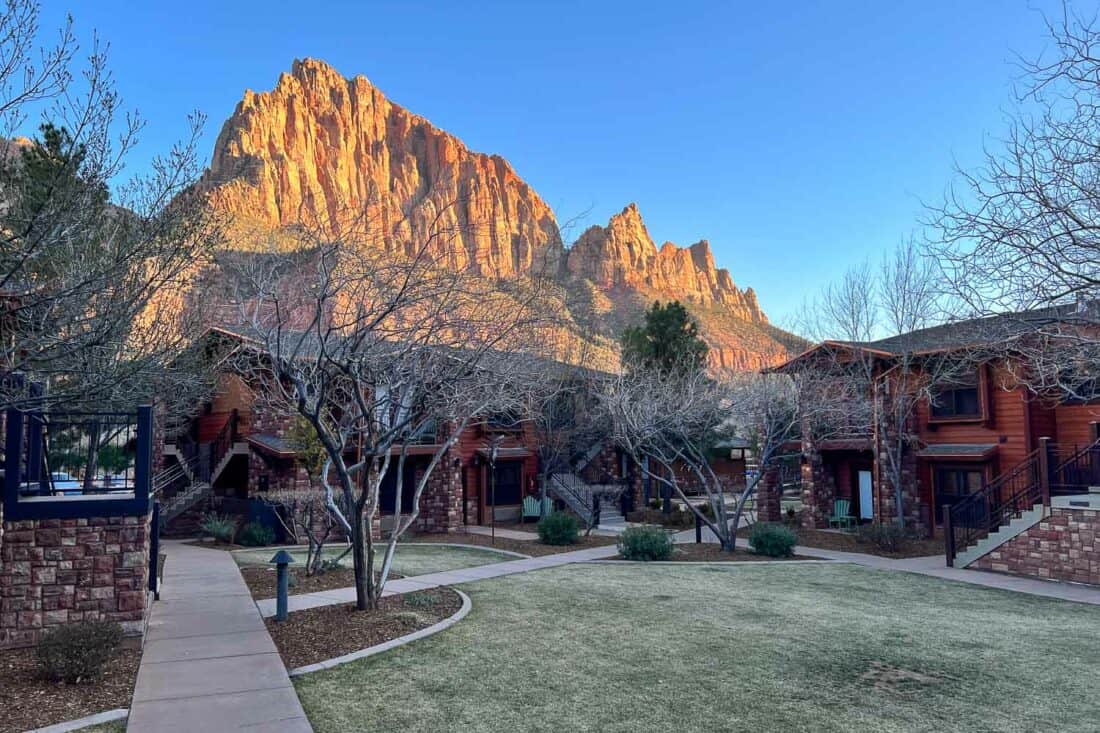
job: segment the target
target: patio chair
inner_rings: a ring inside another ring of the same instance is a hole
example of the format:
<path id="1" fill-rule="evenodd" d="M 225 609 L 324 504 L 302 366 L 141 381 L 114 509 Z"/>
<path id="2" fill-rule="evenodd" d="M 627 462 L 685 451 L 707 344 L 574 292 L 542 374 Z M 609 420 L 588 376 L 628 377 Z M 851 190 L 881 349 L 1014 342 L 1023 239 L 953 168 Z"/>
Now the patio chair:
<path id="1" fill-rule="evenodd" d="M 549 496 L 543 498 L 543 512 L 541 516 L 545 517 L 553 512 L 553 502 Z"/>
<path id="2" fill-rule="evenodd" d="M 530 516 L 537 520 L 542 517 L 541 506 L 539 499 L 532 496 L 528 496 L 524 498 L 522 505 L 522 516 L 521 521 L 526 521 Z"/>
<path id="3" fill-rule="evenodd" d="M 829 526 L 843 527 L 846 529 L 851 529 L 854 522 L 854 518 L 850 513 L 851 501 L 846 499 L 839 499 L 834 502 L 833 514 L 828 519 Z"/>

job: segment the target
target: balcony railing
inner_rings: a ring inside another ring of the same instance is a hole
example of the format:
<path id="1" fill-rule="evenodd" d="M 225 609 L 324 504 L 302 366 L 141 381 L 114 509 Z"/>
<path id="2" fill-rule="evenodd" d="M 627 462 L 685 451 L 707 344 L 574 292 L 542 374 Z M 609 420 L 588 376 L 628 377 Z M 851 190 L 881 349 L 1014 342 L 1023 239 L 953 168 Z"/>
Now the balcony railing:
<path id="1" fill-rule="evenodd" d="M 132 412 L 46 412 L 9 409 L 6 413 L 4 469 L 5 493 L 4 515 L 6 519 L 140 515 L 148 512 L 152 464 L 152 408 L 145 405 Z"/>

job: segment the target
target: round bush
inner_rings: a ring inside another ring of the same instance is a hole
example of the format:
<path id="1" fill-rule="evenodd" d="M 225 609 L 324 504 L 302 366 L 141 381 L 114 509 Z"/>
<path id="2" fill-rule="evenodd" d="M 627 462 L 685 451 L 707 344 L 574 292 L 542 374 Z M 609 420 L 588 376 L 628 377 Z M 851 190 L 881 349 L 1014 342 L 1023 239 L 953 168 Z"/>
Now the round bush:
<path id="1" fill-rule="evenodd" d="M 50 680 L 74 683 L 100 677 L 105 664 L 121 641 L 123 632 L 121 626 L 114 622 L 82 622 L 59 627 L 43 634 L 36 647 L 38 664 L 44 676 Z"/>
<path id="2" fill-rule="evenodd" d="M 549 545 L 563 545 L 574 544 L 578 541 L 579 524 L 577 519 L 569 513 L 561 511 L 556 511 L 551 513 L 538 522 L 537 530 L 541 543 Z"/>
<path id="3" fill-rule="evenodd" d="M 748 540 L 755 553 L 773 557 L 788 557 L 793 555 L 793 549 L 797 542 L 797 536 L 795 532 L 781 524 L 763 523 L 758 523 L 753 526 Z"/>
<path id="4" fill-rule="evenodd" d="M 261 522 L 253 521 L 245 525 L 241 531 L 238 541 L 241 545 L 255 547 L 267 546 L 273 544 L 275 540 L 275 533 L 273 529 Z"/>
<path id="5" fill-rule="evenodd" d="M 673 549 L 673 543 L 670 535 L 661 528 L 640 526 L 627 528 L 620 536 L 618 546 L 621 555 L 627 560 L 648 561 L 655 561 L 666 560 L 671 556 Z"/>

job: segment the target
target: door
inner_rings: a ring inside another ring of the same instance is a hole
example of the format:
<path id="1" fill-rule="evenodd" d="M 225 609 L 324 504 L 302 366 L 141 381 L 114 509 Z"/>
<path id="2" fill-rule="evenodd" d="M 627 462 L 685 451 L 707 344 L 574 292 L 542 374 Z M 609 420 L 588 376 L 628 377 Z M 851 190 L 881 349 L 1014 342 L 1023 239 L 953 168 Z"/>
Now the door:
<path id="1" fill-rule="evenodd" d="M 981 489 L 984 483 L 984 473 L 982 469 L 970 467 L 938 467 L 935 471 L 935 522 L 940 525 L 943 520 L 943 508 Z M 970 512 L 968 516 L 959 518 L 960 523 L 970 526 L 981 526 L 986 520 L 984 504 Z"/>
<path id="2" fill-rule="evenodd" d="M 522 461 L 497 461 L 495 474 L 485 487 L 485 506 L 490 507 L 517 506 L 522 503 Z"/>
<path id="3" fill-rule="evenodd" d="M 858 518 L 861 520 L 873 520 L 873 495 L 872 472 L 869 470 L 860 470 L 857 474 L 857 482 L 859 499 L 858 504 Z"/>

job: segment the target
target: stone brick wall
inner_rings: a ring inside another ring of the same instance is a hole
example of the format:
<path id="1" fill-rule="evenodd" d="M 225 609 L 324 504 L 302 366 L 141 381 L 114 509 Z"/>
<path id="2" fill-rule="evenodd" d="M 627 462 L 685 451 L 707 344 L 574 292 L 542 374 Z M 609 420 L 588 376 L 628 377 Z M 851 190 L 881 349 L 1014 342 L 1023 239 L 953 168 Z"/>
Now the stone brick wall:
<path id="1" fill-rule="evenodd" d="M 455 465 L 456 450 L 452 448 L 446 451 L 428 481 L 420 498 L 420 513 L 417 524 L 417 529 L 426 532 L 454 532 L 462 529 L 462 496 L 461 467 Z"/>
<path id="2" fill-rule="evenodd" d="M 765 471 L 758 484 L 756 490 L 757 522 L 782 522 L 780 487 L 780 474 L 777 466 L 771 466 Z"/>
<path id="3" fill-rule="evenodd" d="M 802 444 L 803 460 L 801 468 L 802 474 L 802 503 L 804 508 L 801 517 L 802 526 L 808 529 L 825 528 L 828 524 L 828 518 L 831 514 L 836 493 L 836 489 L 833 478 L 825 465 L 815 442 L 811 437 L 805 436 Z"/>
<path id="4" fill-rule="evenodd" d="M 1092 510 L 1052 508 L 1050 516 L 971 564 L 970 568 L 1002 572 L 1048 579 L 1086 583 L 1100 585 L 1100 511 Z"/>
<path id="5" fill-rule="evenodd" d="M 3 542 L 0 548 L 0 648 L 33 645 L 44 630 L 68 623 L 87 620 L 107 620 L 120 622 L 128 634 L 140 633 L 147 606 L 150 524 L 150 516 L 76 519 L 50 519 L 3 522 Z"/>

